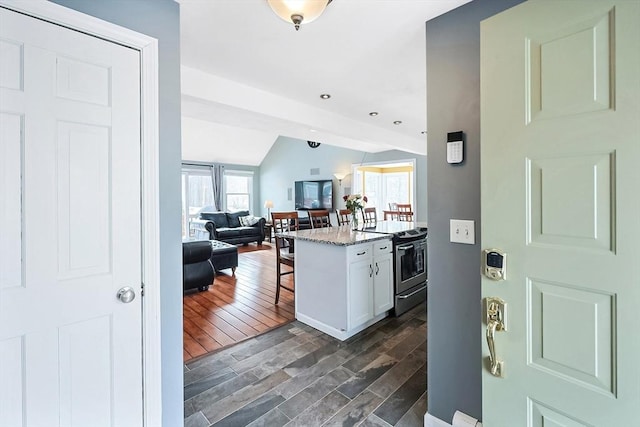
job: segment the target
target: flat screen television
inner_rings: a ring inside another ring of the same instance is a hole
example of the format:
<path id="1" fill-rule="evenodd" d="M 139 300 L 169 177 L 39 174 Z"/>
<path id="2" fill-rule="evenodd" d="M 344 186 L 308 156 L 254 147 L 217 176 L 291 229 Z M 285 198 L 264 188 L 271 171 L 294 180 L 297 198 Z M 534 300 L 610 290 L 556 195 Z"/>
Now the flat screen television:
<path id="1" fill-rule="evenodd" d="M 295 209 L 300 210 L 305 210 L 322 209 L 333 210 L 332 180 L 320 180 L 316 181 L 295 181 Z"/>

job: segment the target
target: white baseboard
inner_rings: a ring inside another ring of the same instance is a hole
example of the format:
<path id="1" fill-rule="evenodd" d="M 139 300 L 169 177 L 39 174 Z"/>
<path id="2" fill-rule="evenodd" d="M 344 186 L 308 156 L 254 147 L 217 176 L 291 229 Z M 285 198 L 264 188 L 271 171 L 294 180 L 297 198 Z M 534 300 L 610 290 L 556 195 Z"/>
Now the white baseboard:
<path id="1" fill-rule="evenodd" d="M 433 416 L 427 412 L 425 415 L 424 420 L 424 426 L 427 427 L 452 427 L 452 425 L 434 416 Z M 477 422 L 476 426 L 478 427 L 482 427 L 482 423 L 481 422 Z"/>
<path id="2" fill-rule="evenodd" d="M 425 427 L 453 427 L 448 423 L 434 416 L 433 416 L 427 412 L 425 415 L 424 423 Z"/>

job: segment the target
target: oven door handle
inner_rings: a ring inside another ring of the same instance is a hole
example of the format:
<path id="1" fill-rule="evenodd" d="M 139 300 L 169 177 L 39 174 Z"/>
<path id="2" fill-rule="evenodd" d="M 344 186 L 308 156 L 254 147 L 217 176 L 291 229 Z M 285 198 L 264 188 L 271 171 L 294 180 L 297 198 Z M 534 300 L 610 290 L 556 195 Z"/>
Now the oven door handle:
<path id="1" fill-rule="evenodd" d="M 408 245 L 397 246 L 396 250 L 397 249 L 399 251 L 405 251 L 413 248 L 415 246 L 412 244 L 406 244 Z"/>
<path id="2" fill-rule="evenodd" d="M 397 295 L 396 298 L 399 299 L 406 299 L 422 291 L 427 288 L 427 285 L 424 285 L 415 291 L 407 295 Z"/>

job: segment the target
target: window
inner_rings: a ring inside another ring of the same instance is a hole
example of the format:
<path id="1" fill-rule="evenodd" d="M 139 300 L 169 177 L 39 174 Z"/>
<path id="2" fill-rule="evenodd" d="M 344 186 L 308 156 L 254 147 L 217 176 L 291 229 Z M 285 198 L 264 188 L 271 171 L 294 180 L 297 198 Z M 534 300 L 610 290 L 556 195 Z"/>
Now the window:
<path id="1" fill-rule="evenodd" d="M 213 195 L 212 177 L 209 167 L 196 167 L 182 168 L 182 238 L 190 237 L 190 231 L 189 223 L 191 219 L 196 219 L 201 211 L 216 211 Z"/>
<path id="2" fill-rule="evenodd" d="M 251 211 L 253 196 L 253 171 L 237 171 L 229 170 L 224 172 L 222 193 L 223 194 L 221 202 L 223 206 L 216 207 L 214 200 L 212 173 L 211 167 L 207 165 L 188 165 L 184 164 L 182 170 L 182 238 L 191 237 L 190 226 L 190 221 L 199 217 L 200 212 L 228 211 L 232 212 L 242 210 Z"/>
<path id="3" fill-rule="evenodd" d="M 232 212 L 244 210 L 251 211 L 253 195 L 253 172 L 243 171 L 238 171 L 226 170 L 224 176 L 224 195 L 225 207 L 227 211 Z"/>
<path id="4" fill-rule="evenodd" d="M 383 201 L 380 206 L 387 210 L 390 203 L 412 203 L 410 190 L 412 186 L 412 174 L 408 172 L 393 172 L 382 174 L 382 185 L 384 190 L 383 193 L 384 194 Z"/>
<path id="5" fill-rule="evenodd" d="M 354 167 L 353 193 L 358 193 L 366 195 L 368 199 L 367 206 L 376 207 L 379 215 L 382 215 L 382 211 L 387 209 L 391 203 L 408 203 L 413 204 L 414 168 L 412 163 L 389 163 Z"/>
<path id="6" fill-rule="evenodd" d="M 367 196 L 368 200 L 367 205 L 371 207 L 375 207 L 379 209 L 382 197 L 381 191 L 381 176 L 383 175 L 377 172 L 364 171 L 364 187 L 363 185 L 364 190 L 363 193 Z"/>

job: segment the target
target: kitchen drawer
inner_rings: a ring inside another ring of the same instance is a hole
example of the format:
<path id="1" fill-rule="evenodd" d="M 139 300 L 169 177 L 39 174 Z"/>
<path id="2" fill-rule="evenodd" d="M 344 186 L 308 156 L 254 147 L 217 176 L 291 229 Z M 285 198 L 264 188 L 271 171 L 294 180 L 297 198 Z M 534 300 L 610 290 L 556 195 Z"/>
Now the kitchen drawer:
<path id="1" fill-rule="evenodd" d="M 391 240 L 383 240 L 379 241 L 375 241 L 373 244 L 373 248 L 374 256 L 376 256 L 376 254 L 383 253 L 388 253 L 392 252 L 392 244 Z"/>
<path id="2" fill-rule="evenodd" d="M 360 244 L 358 245 L 349 246 L 347 250 L 347 256 L 348 262 L 352 262 L 357 261 L 363 259 L 370 259 L 372 256 L 372 244 Z"/>

